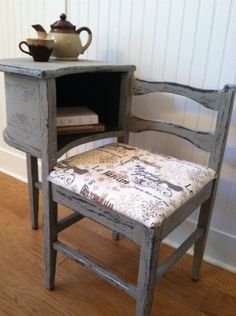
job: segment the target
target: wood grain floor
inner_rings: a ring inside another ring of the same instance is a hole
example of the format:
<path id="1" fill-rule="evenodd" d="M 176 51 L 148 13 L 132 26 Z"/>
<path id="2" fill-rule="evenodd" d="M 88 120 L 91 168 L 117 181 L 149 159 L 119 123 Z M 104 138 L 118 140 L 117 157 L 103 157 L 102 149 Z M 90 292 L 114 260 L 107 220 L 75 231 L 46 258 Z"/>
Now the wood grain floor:
<path id="1" fill-rule="evenodd" d="M 28 209 L 27 185 L 0 172 L 0 315 L 15 316 L 40 315 L 48 316 L 129 316 L 134 315 L 134 302 L 130 297 L 79 265 L 60 255 L 58 260 L 55 291 L 49 291 L 44 288 L 43 271 L 43 237 L 42 216 L 40 212 L 40 228 L 36 231 L 31 230 Z M 186 255 L 174 266 L 156 286 L 152 316 L 163 316 L 167 315 L 200 316 L 208 315 L 221 316 L 236 316 L 236 275 L 223 270 L 206 263 L 203 265 L 201 282 L 193 282 L 190 277 L 191 265 L 191 257 Z M 83 252 L 130 282 L 136 283 L 138 263 L 138 247 L 123 237 L 119 242 L 112 241 L 110 231 L 87 220 L 83 220 L 62 233 L 62 237 L 67 243 L 72 243 Z M 162 245 L 162 260 L 172 252 L 172 248 Z M 68 213 L 66 209 L 61 209 L 62 216 Z"/>

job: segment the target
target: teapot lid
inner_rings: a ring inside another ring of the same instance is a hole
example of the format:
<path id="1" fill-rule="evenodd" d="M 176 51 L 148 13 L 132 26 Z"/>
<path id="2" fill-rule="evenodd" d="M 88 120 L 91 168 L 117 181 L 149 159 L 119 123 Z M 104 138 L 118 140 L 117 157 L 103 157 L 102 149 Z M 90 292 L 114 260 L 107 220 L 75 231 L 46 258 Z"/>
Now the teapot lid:
<path id="1" fill-rule="evenodd" d="M 61 32 L 65 31 L 69 32 L 71 31 L 75 31 L 76 26 L 71 23 L 68 21 L 66 21 L 66 16 L 63 12 L 60 16 L 60 20 L 57 21 L 51 25 L 51 28 L 53 31 L 58 30 L 60 32 L 61 30 Z"/>

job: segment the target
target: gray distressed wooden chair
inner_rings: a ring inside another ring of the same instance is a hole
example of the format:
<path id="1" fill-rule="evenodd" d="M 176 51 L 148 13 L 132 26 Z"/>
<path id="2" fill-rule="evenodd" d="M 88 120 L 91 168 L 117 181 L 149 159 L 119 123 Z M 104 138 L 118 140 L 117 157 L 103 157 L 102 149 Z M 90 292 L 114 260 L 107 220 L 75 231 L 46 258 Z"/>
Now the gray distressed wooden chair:
<path id="1" fill-rule="evenodd" d="M 46 241 L 46 285 L 49 290 L 54 288 L 56 257 L 58 251 L 88 268 L 132 296 L 136 301 L 136 316 L 150 316 L 155 282 L 194 244 L 194 252 L 192 274 L 192 280 L 198 280 L 202 260 L 217 187 L 219 173 L 221 168 L 235 92 L 235 86 L 226 86 L 221 90 L 203 90 L 175 83 L 148 82 L 137 80 L 135 95 L 142 95 L 147 93 L 166 92 L 184 96 L 217 113 L 216 127 L 214 133 L 210 133 L 192 130 L 185 127 L 159 120 L 148 120 L 133 116 L 130 109 L 127 109 L 127 119 L 125 124 L 127 132 L 158 131 L 172 134 L 187 140 L 199 148 L 210 153 L 208 166 L 204 166 L 190 162 L 152 153 L 148 151 L 127 145 L 128 137 L 125 143 L 110 144 L 75 156 L 57 163 L 48 178 L 52 185 L 52 208 L 49 215 L 49 220 L 45 221 Z M 75 215 L 67 219 L 67 225 L 86 217 L 112 230 L 117 238 L 119 233 L 140 245 L 140 256 L 137 286 L 128 283 L 82 255 L 76 250 L 57 238 L 62 226 L 57 223 L 57 202 L 73 210 Z M 162 265 L 158 266 L 159 249 L 161 241 L 192 213 L 200 206 L 199 220 L 196 229 Z"/>

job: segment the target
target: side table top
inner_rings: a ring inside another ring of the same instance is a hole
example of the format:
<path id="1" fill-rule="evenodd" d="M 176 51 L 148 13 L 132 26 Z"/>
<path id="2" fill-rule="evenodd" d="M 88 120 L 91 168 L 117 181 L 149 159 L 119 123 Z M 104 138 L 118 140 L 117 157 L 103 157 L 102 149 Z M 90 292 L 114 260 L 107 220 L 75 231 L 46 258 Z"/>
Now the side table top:
<path id="1" fill-rule="evenodd" d="M 75 61 L 69 61 L 51 60 L 48 62 L 35 62 L 30 58 L 12 58 L 10 59 L 4 59 L 0 60 L 0 71 L 7 73 L 11 73 L 34 77 L 41 79 L 46 79 L 60 77 L 60 76 L 78 73 L 107 71 L 108 72 L 122 72 L 133 71 L 137 68 L 133 65 L 112 64 L 103 61 L 91 60 L 87 60 L 83 59 Z"/>

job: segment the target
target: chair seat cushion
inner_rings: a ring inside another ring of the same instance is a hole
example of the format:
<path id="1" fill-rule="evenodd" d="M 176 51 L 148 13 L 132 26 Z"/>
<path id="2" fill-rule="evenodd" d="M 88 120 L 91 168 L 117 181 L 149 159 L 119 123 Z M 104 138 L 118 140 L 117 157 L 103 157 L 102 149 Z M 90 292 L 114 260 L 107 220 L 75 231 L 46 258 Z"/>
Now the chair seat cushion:
<path id="1" fill-rule="evenodd" d="M 150 151 L 144 150 L 124 144 L 119 143 L 111 144 L 79 154 L 67 159 L 60 161 L 49 174 L 48 180 L 57 185 L 74 192 L 85 198 L 105 206 L 145 225 L 149 227 L 160 226 L 165 218 L 166 218 L 182 205 L 208 183 L 216 177 L 215 171 L 204 166 L 166 156 L 151 153 Z"/>

